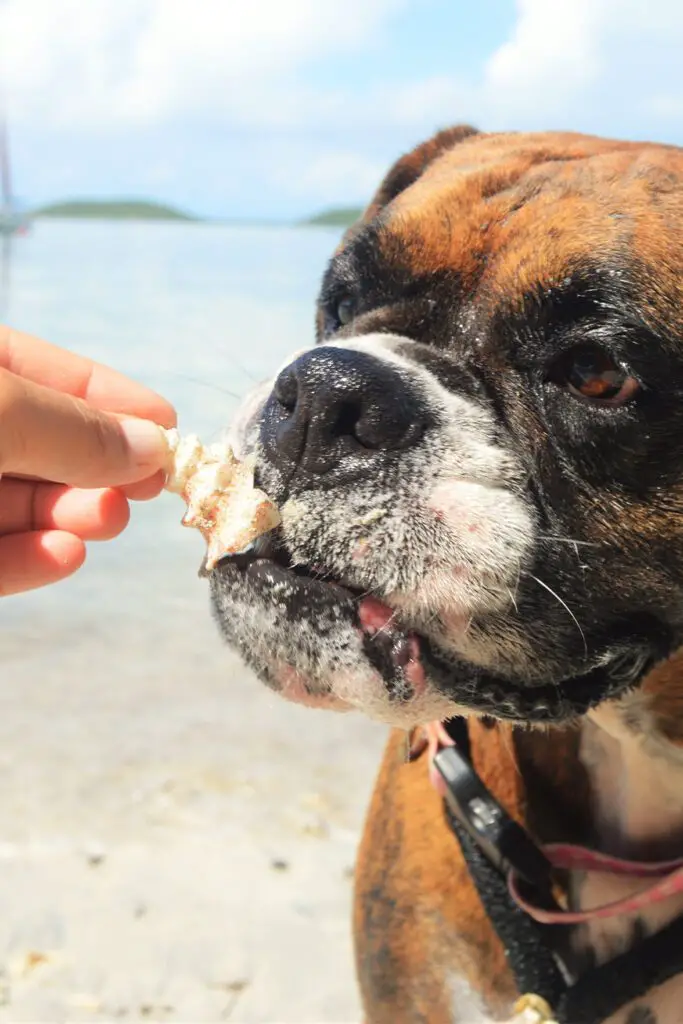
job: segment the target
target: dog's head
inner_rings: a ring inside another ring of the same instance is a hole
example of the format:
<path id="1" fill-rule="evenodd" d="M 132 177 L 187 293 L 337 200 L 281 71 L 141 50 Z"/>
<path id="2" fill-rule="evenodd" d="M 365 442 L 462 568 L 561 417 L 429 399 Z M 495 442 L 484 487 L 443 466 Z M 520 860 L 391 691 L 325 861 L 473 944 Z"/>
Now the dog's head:
<path id="1" fill-rule="evenodd" d="M 225 635 L 267 684 L 284 695 L 312 705 L 359 709 L 378 719 L 405 726 L 467 710 L 524 722 L 562 721 L 637 683 L 651 666 L 683 642 L 683 151 L 668 147 L 619 143 L 573 135 L 485 135 L 461 128 L 444 132 L 394 165 L 361 222 L 348 232 L 325 272 L 318 308 L 318 345 L 294 358 L 249 403 L 236 426 L 239 448 L 256 451 L 258 484 L 282 507 L 282 527 L 241 557 L 222 562 L 210 576 L 214 610 Z"/>

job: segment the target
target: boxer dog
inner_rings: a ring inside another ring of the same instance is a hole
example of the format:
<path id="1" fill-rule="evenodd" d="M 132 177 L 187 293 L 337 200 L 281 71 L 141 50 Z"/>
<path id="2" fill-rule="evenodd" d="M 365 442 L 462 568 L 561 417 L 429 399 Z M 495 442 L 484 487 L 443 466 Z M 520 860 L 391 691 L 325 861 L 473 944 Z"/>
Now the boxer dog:
<path id="1" fill-rule="evenodd" d="M 257 482 L 282 509 L 282 526 L 243 555 L 221 562 L 210 577 L 213 608 L 223 634 L 264 682 L 282 696 L 317 708 L 357 709 L 394 727 L 370 807 L 356 872 L 355 925 L 357 969 L 368 1024 L 440 1024 L 507 1018 L 519 992 L 423 759 L 406 758 L 406 730 L 467 715 L 473 767 L 503 806 L 541 842 L 584 842 L 603 854 L 659 862 L 683 854 L 683 649 L 683 149 L 567 134 L 486 134 L 460 126 L 441 132 L 393 165 L 361 220 L 343 238 L 324 275 L 317 311 L 317 346 L 296 355 L 247 402 L 233 429 L 238 449 L 255 455 Z M 680 893 L 634 912 L 575 925 L 570 941 L 591 970 L 655 933 L 683 912 Z M 683 972 L 629 1001 L 608 1020 L 622 1024 L 672 1024 L 683 1019 Z M 620 900 L 645 884 L 625 874 L 568 871 L 567 904 L 580 909 Z"/>

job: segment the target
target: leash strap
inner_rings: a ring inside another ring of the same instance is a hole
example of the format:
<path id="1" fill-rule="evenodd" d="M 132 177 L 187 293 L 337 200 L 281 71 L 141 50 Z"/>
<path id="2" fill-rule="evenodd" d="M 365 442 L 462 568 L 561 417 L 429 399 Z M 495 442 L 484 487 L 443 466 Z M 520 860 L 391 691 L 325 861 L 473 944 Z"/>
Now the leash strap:
<path id="1" fill-rule="evenodd" d="M 545 938 L 545 929 L 532 919 L 513 901 L 503 872 L 491 862 L 476 840 L 458 819 L 446 800 L 444 804 L 446 818 L 459 843 L 471 877 L 486 913 L 504 947 L 509 965 L 519 992 L 535 994 L 554 1007 L 566 989 L 566 982 L 555 955 Z M 435 753 L 438 745 L 455 744 L 460 752 L 469 759 L 470 750 L 467 724 L 464 719 L 452 719 L 441 733 L 431 736 L 430 755 Z M 436 785 L 436 776 L 433 770 L 433 760 L 430 756 L 430 769 L 432 780 Z M 436 787 L 443 792 L 443 784 Z"/>
<path id="2" fill-rule="evenodd" d="M 578 924 L 598 919 L 606 919 L 619 915 L 636 913 L 655 903 L 668 899 L 683 891 L 683 863 L 680 859 L 672 861 L 652 863 L 622 860 L 567 844 L 555 844 L 543 846 L 543 851 L 554 868 L 627 876 L 635 878 L 654 878 L 659 880 L 644 890 L 617 901 L 583 911 L 547 910 L 524 896 L 521 892 L 518 873 L 512 871 L 508 878 L 509 889 L 515 902 L 539 923 L 552 924 Z"/>
<path id="3" fill-rule="evenodd" d="M 541 927 L 514 903 L 504 878 L 490 862 L 447 805 L 445 811 L 447 820 L 459 843 L 471 877 L 485 911 L 505 950 L 507 960 L 519 993 L 533 993 L 543 998 L 552 1007 L 557 1006 L 567 986 L 553 953 L 544 939 Z M 571 1024 L 581 1024 L 577 1020 Z"/>

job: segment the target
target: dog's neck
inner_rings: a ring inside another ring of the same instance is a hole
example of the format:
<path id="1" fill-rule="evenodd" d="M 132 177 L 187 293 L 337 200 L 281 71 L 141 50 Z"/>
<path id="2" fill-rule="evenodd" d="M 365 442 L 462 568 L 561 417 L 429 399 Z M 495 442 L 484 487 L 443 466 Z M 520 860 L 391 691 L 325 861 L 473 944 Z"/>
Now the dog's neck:
<path id="1" fill-rule="evenodd" d="M 589 777 L 594 801 L 592 818 L 597 844 L 607 852 L 630 859 L 664 859 L 683 855 L 683 750 L 654 729 L 648 714 L 634 714 L 633 699 L 604 705 L 588 714 L 582 729 L 580 755 Z"/>

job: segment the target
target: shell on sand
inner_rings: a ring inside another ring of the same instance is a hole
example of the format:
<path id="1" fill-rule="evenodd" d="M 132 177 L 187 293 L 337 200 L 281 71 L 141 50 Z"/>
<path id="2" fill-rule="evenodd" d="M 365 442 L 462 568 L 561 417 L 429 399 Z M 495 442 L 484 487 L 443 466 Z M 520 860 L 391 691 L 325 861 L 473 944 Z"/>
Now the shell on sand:
<path id="1" fill-rule="evenodd" d="M 259 537 L 278 526 L 281 520 L 277 506 L 261 491 L 254 487 L 252 464 L 238 461 L 229 445 L 218 443 L 205 447 L 196 435 L 181 436 L 177 430 L 164 430 L 169 449 L 169 461 L 165 489 L 182 496 L 188 507 L 181 524 L 200 530 L 207 544 L 206 570 L 211 571 L 223 556 L 242 552 Z"/>

